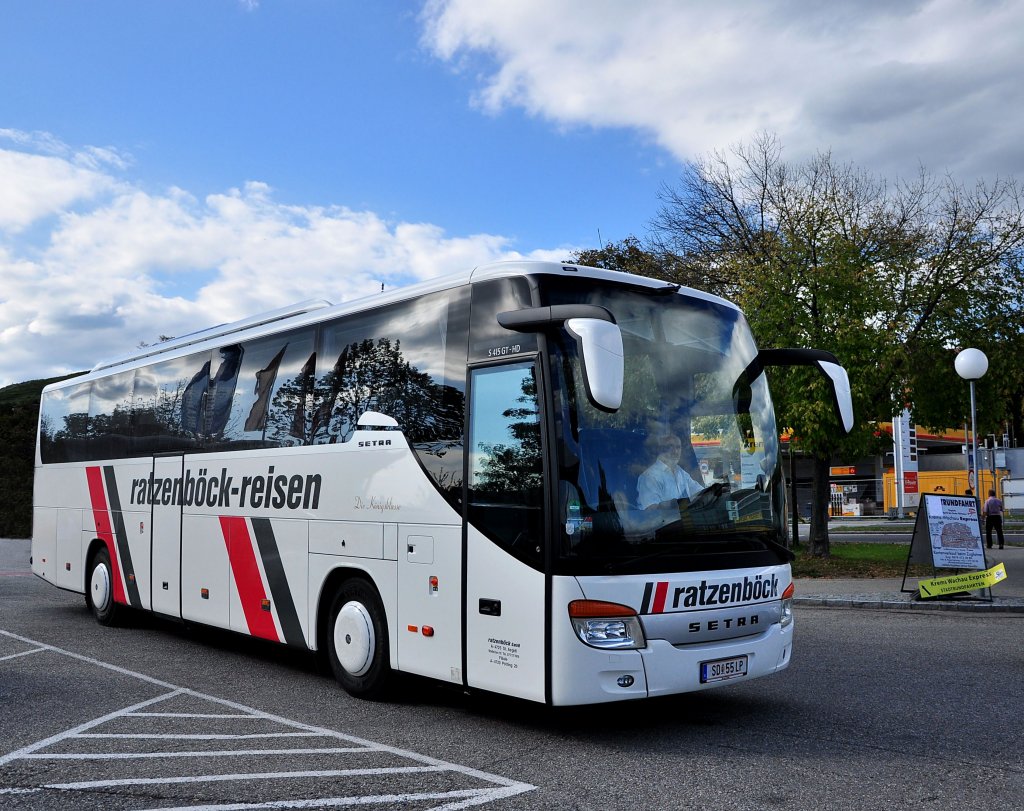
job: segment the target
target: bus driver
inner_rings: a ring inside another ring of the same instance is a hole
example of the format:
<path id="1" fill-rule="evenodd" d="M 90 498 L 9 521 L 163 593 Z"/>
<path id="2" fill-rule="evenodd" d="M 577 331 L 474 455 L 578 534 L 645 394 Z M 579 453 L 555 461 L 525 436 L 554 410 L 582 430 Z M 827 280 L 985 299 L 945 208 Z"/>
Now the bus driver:
<path id="1" fill-rule="evenodd" d="M 638 495 L 638 503 L 641 509 L 676 507 L 680 498 L 691 499 L 705 488 L 679 465 L 682 448 L 680 437 L 670 434 L 657 437 L 656 445 L 658 453 L 657 460 L 639 476 L 637 485 Z"/>

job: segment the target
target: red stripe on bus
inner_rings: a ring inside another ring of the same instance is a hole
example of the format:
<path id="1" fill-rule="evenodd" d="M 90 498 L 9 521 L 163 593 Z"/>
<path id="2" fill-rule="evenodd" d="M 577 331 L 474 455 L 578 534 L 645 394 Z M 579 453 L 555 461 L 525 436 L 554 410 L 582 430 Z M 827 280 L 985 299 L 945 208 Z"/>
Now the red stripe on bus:
<path id="1" fill-rule="evenodd" d="M 238 592 L 249 633 L 254 636 L 274 641 L 280 641 L 271 613 L 263 610 L 262 604 L 267 597 L 254 552 L 252 539 L 246 519 L 241 517 L 219 517 L 228 553 L 232 573 Z"/>
<path id="2" fill-rule="evenodd" d="M 662 581 L 656 584 L 655 596 L 652 613 L 663 613 L 668 591 L 668 582 Z"/>
<path id="3" fill-rule="evenodd" d="M 96 534 L 106 545 L 112 568 L 111 576 L 113 583 L 113 596 L 116 603 L 127 604 L 124 588 L 121 580 L 120 567 L 113 534 L 112 525 L 104 489 L 102 472 L 100 467 L 86 467 L 88 486 L 95 524 Z"/>

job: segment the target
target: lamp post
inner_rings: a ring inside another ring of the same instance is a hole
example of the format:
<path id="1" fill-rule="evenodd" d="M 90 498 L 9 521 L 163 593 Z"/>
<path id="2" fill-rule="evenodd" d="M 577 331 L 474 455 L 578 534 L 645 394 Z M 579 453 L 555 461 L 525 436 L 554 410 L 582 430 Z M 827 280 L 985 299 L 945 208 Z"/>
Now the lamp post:
<path id="1" fill-rule="evenodd" d="M 977 470 L 978 465 L 977 450 L 975 382 L 985 374 L 988 368 L 988 360 L 986 356 L 981 350 L 974 348 L 968 348 L 961 351 L 955 359 L 955 369 L 959 376 L 969 382 L 970 388 L 971 412 L 971 458 L 969 468 L 969 483 L 971 474 L 973 471 L 977 480 Z M 976 480 L 972 485 L 972 489 L 977 489 L 980 483 Z"/>

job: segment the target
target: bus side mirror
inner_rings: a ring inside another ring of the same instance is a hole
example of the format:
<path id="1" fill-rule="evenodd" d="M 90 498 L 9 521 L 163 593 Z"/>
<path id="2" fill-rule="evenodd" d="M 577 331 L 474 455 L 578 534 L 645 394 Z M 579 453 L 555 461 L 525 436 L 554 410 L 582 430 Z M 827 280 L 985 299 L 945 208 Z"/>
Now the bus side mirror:
<path id="1" fill-rule="evenodd" d="M 595 406 L 605 411 L 614 412 L 621 406 L 624 382 L 624 353 L 621 333 L 617 324 L 608 321 L 591 318 L 570 318 L 565 323 L 566 329 L 576 340 L 579 347 L 585 386 L 588 397 Z"/>
<path id="2" fill-rule="evenodd" d="M 854 417 L 851 388 L 847 371 L 843 366 L 828 361 L 820 360 L 814 363 L 821 373 L 829 379 L 832 385 L 834 400 L 834 406 L 843 428 L 845 434 L 849 434 L 854 426 Z"/>
<path id="3" fill-rule="evenodd" d="M 608 412 L 615 412 L 621 405 L 624 381 L 624 354 L 621 332 L 610 311 L 598 305 L 582 304 L 561 304 L 502 312 L 497 315 L 498 322 L 503 328 L 523 332 L 539 332 L 564 327 L 577 342 L 587 396 L 594 406 Z"/>
<path id="4" fill-rule="evenodd" d="M 832 353 L 821 350 L 788 348 L 780 349 L 761 350 L 758 355 L 745 372 L 751 380 L 766 366 L 813 366 L 829 381 L 833 398 L 833 406 L 838 420 L 845 434 L 849 434 L 854 426 L 854 415 L 851 388 L 847 371 Z"/>

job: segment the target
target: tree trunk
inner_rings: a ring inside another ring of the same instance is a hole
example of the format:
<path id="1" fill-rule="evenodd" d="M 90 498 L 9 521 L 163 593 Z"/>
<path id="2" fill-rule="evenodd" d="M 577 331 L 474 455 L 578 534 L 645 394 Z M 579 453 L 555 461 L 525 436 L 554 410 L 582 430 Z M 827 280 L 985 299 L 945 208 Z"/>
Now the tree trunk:
<path id="1" fill-rule="evenodd" d="M 830 510 L 829 459 L 815 457 L 813 471 L 811 520 L 809 544 L 812 556 L 828 558 L 830 554 L 830 545 L 828 531 L 828 523 Z"/>
<path id="2" fill-rule="evenodd" d="M 1024 419 L 1021 418 L 1024 413 L 1024 388 L 1019 388 L 1010 394 L 1009 399 L 1009 411 L 1011 415 L 1010 425 L 1012 440 L 1016 447 L 1024 447 Z"/>

